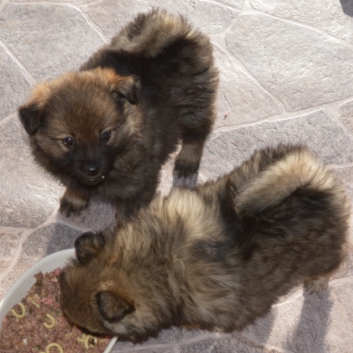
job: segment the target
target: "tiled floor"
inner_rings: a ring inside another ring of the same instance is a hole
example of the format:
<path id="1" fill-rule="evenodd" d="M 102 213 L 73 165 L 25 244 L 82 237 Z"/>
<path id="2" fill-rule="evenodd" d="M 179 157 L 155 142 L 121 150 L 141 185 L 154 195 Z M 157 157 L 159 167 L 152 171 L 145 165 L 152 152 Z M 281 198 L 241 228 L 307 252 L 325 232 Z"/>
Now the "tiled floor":
<path id="1" fill-rule="evenodd" d="M 353 0 L 98 0 L 94 1 L 76 0 L 69 1 L 0 0 L 0 288 L 0 300 L 23 272 L 44 256 L 60 249 L 72 247 L 74 240 L 84 229 L 101 229 L 113 221 L 113 211 L 107 204 L 95 203 L 78 219 L 66 219 L 58 214 L 58 200 L 64 188 L 34 164 L 30 154 L 26 134 L 20 125 L 15 109 L 26 97 L 32 85 L 42 80 L 55 77 L 68 70 L 77 68 L 91 53 L 105 42 L 137 13 L 158 6 L 187 15 L 188 19 L 211 36 L 221 76 L 218 118 L 214 131 L 206 147 L 199 175 L 199 183 L 230 170 L 249 156 L 254 149 L 279 142 L 306 142 L 319 156 L 324 163 L 333 167 L 353 194 Z M 224 334 L 174 329 L 163 331 L 160 336 L 141 345 L 117 343 L 113 352 L 216 353 L 239 352 L 352 353 L 353 339 L 353 251 L 350 257 L 326 291 L 308 297 L 300 288 L 289 295 L 274 307 L 269 314 L 241 332 Z M 164 169 L 161 187 L 166 191 L 171 185 L 171 161 Z"/>

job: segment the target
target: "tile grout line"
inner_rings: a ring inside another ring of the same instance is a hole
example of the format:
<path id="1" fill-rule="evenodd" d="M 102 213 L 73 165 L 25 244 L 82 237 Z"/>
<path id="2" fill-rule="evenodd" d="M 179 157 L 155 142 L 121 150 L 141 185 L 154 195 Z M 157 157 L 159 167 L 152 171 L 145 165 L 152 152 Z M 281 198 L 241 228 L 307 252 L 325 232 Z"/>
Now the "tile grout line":
<path id="1" fill-rule="evenodd" d="M 92 228 L 86 227 L 82 227 L 66 221 L 64 219 L 58 218 L 58 214 L 56 220 L 55 218 L 55 223 L 57 223 L 68 227 L 81 232 L 83 233 L 85 232 L 92 231 Z"/>
<path id="2" fill-rule="evenodd" d="M 243 14 L 258 14 L 293 24 L 304 27 L 309 30 L 317 31 L 319 33 L 337 41 L 342 45 L 348 46 L 349 48 L 353 49 L 353 45 L 351 45 L 347 42 L 318 29 L 299 22 L 289 20 L 280 18 L 258 10 L 253 10 L 243 9 L 236 15 L 232 21 L 231 25 L 227 27 L 224 31 L 219 34 L 213 36 L 213 45 L 218 47 L 225 52 L 231 61 L 235 64 L 239 66 L 249 78 L 253 80 L 266 92 L 276 101 L 282 106 L 282 111 L 281 116 L 284 111 L 286 115 L 286 113 L 293 114 L 287 110 L 284 103 L 275 95 L 263 86 L 259 79 L 251 73 L 241 59 L 229 51 L 227 44 L 226 36 L 233 26 L 238 17 Z M 217 42 L 217 39 L 223 42 L 224 48 Z M 337 102 L 335 101 L 324 104 L 321 104 L 320 106 Z M 259 120 L 259 122 L 269 118 L 267 116 L 266 118 Z M 304 108 L 306 109 L 312 109 L 311 108 Z M 278 115 L 274 115 L 274 117 Z"/>
<path id="3" fill-rule="evenodd" d="M 242 8 L 241 8 L 234 6 L 222 1 L 223 0 L 207 0 L 208 3 L 218 5 L 224 6 L 225 8 L 233 10 L 237 10 L 242 11 Z"/>
<path id="4" fill-rule="evenodd" d="M 69 5 L 78 6 L 78 5 L 69 0 L 67 1 L 54 1 L 48 0 L 50 1 L 41 1 L 33 2 L 29 1 L 19 2 L 14 1 L 9 3 L 14 5 L 19 6 L 25 5 L 27 6 L 46 5 L 62 5 L 66 6 Z M 90 2 L 92 3 L 80 4 L 83 5 L 87 5 L 94 4 L 95 1 Z M 98 4 L 103 0 L 98 0 L 97 3 Z M 7 1 L 9 0 L 4 0 Z"/>
<path id="5" fill-rule="evenodd" d="M 104 42 L 104 43 L 108 43 L 109 41 L 107 37 L 102 33 L 102 29 L 98 26 L 90 19 L 89 15 L 84 12 L 81 8 L 75 5 L 69 4 L 68 5 L 68 6 L 76 10 L 81 14 L 88 25 L 101 37 Z"/>
<path id="6" fill-rule="evenodd" d="M 27 228 L 5 227 L 0 226 L 0 230 L 13 231 L 21 233 L 21 239 L 19 243 L 15 253 L 10 264 L 5 271 L 0 274 L 0 283 L 5 280 L 11 271 L 16 265 L 18 262 L 19 257 L 22 251 L 22 246 L 25 241 L 34 233 L 39 230 L 47 226 L 54 224 L 59 224 L 64 225 L 70 228 L 75 230 L 84 232 L 90 230 L 89 228 L 77 226 L 74 224 L 70 224 L 64 221 L 57 218 L 57 216 L 59 205 L 47 218 L 43 223 L 34 228 Z"/>
<path id="7" fill-rule="evenodd" d="M 303 299 L 304 291 L 303 285 L 300 285 L 298 288 L 285 299 L 280 302 L 276 303 L 272 305 L 271 310 L 274 308 L 281 307 L 294 302 L 300 298 L 301 296 Z"/>
<path id="8" fill-rule="evenodd" d="M 275 19 L 284 22 L 301 27 L 302 27 L 308 30 L 316 32 L 338 43 L 339 43 L 344 46 L 353 50 L 353 44 L 350 43 L 345 40 L 328 33 L 318 28 L 302 22 L 297 21 L 293 19 L 290 19 L 274 15 L 255 9 L 251 10 L 246 10 L 242 11 L 242 14 L 250 15 L 254 14 L 261 15 Z"/>
<path id="9" fill-rule="evenodd" d="M 224 38 L 225 48 L 222 48 L 219 44 L 215 43 L 212 43 L 225 53 L 234 65 L 238 66 L 241 71 L 252 81 L 254 82 L 261 87 L 261 89 L 265 92 L 271 97 L 280 105 L 282 109 L 282 113 L 287 111 L 283 102 L 276 96 L 271 92 L 265 88 L 261 82 L 251 73 L 241 60 L 232 54 L 229 50 L 227 46 L 227 43 L 226 38 Z"/>
<path id="10" fill-rule="evenodd" d="M 84 5 L 88 5 L 87 7 L 90 5 L 94 4 L 98 4 L 102 1 L 94 1 L 90 3 L 84 4 L 80 4 L 78 5 L 69 1 L 65 2 L 65 1 L 61 2 L 57 1 L 40 1 L 36 2 L 22 2 L 20 3 L 16 2 L 12 2 L 11 5 L 22 6 L 24 5 L 29 6 L 44 5 L 49 6 L 47 5 L 58 6 L 65 6 L 73 8 L 81 14 L 86 22 L 102 39 L 106 44 L 109 41 L 101 31 L 101 28 L 95 24 L 90 19 L 88 15 L 84 13 L 85 12 L 81 9 L 85 7 Z"/>
<path id="11" fill-rule="evenodd" d="M 0 284 L 4 281 L 18 262 L 18 260 L 22 251 L 22 246 L 25 241 L 30 235 L 33 231 L 32 229 L 26 229 L 21 235 L 20 240 L 15 252 L 14 256 L 13 256 L 9 266 L 7 267 L 5 271 L 0 274 Z"/>
<path id="12" fill-rule="evenodd" d="M 332 117 L 341 128 L 348 134 L 353 137 L 353 135 L 342 121 L 340 118 L 340 113 L 339 109 L 340 107 L 336 105 L 338 104 L 334 104 L 326 108 L 328 115 Z M 349 100 L 339 105 L 343 105 L 348 103 L 353 102 L 353 100 L 349 99 Z"/>
<path id="13" fill-rule="evenodd" d="M 20 227 L 3 226 L 0 226 L 0 232 L 6 232 L 21 233 L 32 230 L 30 229 L 32 228 Z"/>
<path id="14" fill-rule="evenodd" d="M 55 221 L 53 221 L 56 210 L 54 210 L 46 219 L 45 221 L 34 228 L 24 228 L 24 232 L 23 233 L 15 254 L 10 264 L 6 270 L 0 275 L 0 283 L 5 279 L 18 262 L 19 257 L 22 251 L 22 246 L 25 241 L 34 233 L 39 230 L 49 225 L 54 224 L 55 224 Z"/>
<path id="15" fill-rule="evenodd" d="M 253 122 L 249 123 L 245 123 L 236 125 L 219 127 L 213 130 L 213 133 L 219 133 L 231 131 L 236 130 L 243 128 L 250 127 L 263 124 L 264 123 L 273 123 L 291 120 L 303 118 L 304 116 L 312 114 L 318 112 L 323 111 L 324 113 L 325 109 L 321 107 L 319 108 L 316 107 L 311 110 L 307 111 L 306 110 L 302 111 L 298 111 L 294 113 L 298 114 L 300 115 L 292 115 L 286 116 L 280 115 L 280 118 L 276 115 L 257 120 Z"/>
<path id="16" fill-rule="evenodd" d="M 242 128 L 269 122 L 278 122 L 298 118 L 302 117 L 302 116 L 320 111 L 320 110 L 328 112 L 332 112 L 332 109 L 337 110 L 339 105 L 343 105 L 351 101 L 353 101 L 352 96 L 339 100 L 331 102 L 325 103 L 317 106 L 306 108 L 292 112 L 286 112 L 279 114 L 271 115 L 267 117 L 248 123 L 235 124 L 227 126 L 222 126 L 218 127 L 213 130 L 215 132 L 219 132 L 230 131 L 234 129 Z M 337 120 L 335 117 L 334 121 L 337 122 Z M 329 116 L 331 117 L 331 113 Z"/>
<path id="17" fill-rule="evenodd" d="M 238 17 L 244 14 L 246 15 L 257 14 L 265 16 L 293 24 L 299 26 L 304 27 L 309 30 L 315 31 L 330 38 L 351 49 L 353 49 L 353 45 L 344 40 L 329 34 L 317 28 L 303 23 L 272 15 L 262 11 L 254 9 L 248 9 L 244 8 L 234 17 L 231 23 L 225 30 L 220 33 L 213 36 L 215 42 L 219 39 L 223 41 L 225 48 L 222 48 L 219 43 L 212 43 L 224 50 L 230 59 L 247 73 L 249 77 L 256 81 L 262 88 L 267 93 L 282 105 L 284 111 L 287 112 L 287 110 L 283 102 L 276 96 L 271 92 L 264 87 L 258 79 L 253 75 L 251 73 L 241 59 L 240 59 L 230 52 L 229 51 L 227 44 L 226 36 L 230 31 Z"/>
<path id="18" fill-rule="evenodd" d="M 239 14 L 257 14 L 265 16 L 285 22 L 305 28 L 309 30 L 315 31 L 334 40 L 351 49 L 353 49 L 353 44 L 352 44 L 345 40 L 328 33 L 318 28 L 303 22 L 300 22 L 293 19 L 277 16 L 257 9 L 253 7 L 249 1 L 245 1 L 243 9 L 238 8 L 222 2 L 223 1 L 209 0 L 210 3 L 220 4 L 224 6 L 236 10 L 240 10 Z M 84 4 L 76 4 L 69 1 L 67 2 L 50 1 L 26 2 L 13 2 L 9 3 L 8 0 L 4 0 L 4 3 L 0 5 L 0 10 L 8 4 L 11 4 L 19 6 L 24 5 L 29 5 L 33 6 L 38 5 L 63 5 L 73 7 L 79 9 L 83 12 L 81 8 L 88 7 L 92 5 L 99 4 L 103 1 L 100 0 L 94 1 Z M 233 23 L 231 23 L 226 29 L 218 34 L 223 34 L 223 32 L 227 31 L 229 27 L 231 27 Z M 102 34 L 98 32 L 104 40 L 105 42 L 106 40 Z M 231 21 L 233 22 L 237 16 Z M 92 26 L 96 31 L 98 30 Z"/>
<path id="19" fill-rule="evenodd" d="M 9 0 L 4 0 L 3 3 L 0 4 L 0 13 L 4 8 L 5 6 L 9 4 Z"/>
<path id="20" fill-rule="evenodd" d="M 105 0 L 92 0 L 90 1 L 85 3 L 79 4 L 76 6 L 85 7 L 90 7 L 94 5 L 98 5 L 102 3 Z"/>
<path id="21" fill-rule="evenodd" d="M 235 22 L 236 22 L 238 16 L 243 12 L 248 10 L 248 9 L 244 7 L 242 8 L 235 8 L 233 9 L 238 10 L 238 12 L 231 21 L 230 25 L 223 29 L 221 32 L 213 34 L 214 35 L 209 35 L 210 37 L 214 36 L 215 37 L 224 37 L 225 40 L 225 36 L 230 32 L 231 32 L 231 28 L 233 27 Z M 251 12 L 251 9 L 250 10 Z"/>
<path id="22" fill-rule="evenodd" d="M 33 76 L 30 73 L 26 68 L 16 56 L 10 49 L 6 44 L 6 43 L 1 40 L 0 39 L 0 44 L 4 49 L 6 52 L 14 62 L 14 63 L 18 65 L 28 83 L 32 86 L 36 84 L 37 83 Z"/>
<path id="23" fill-rule="evenodd" d="M 328 290 L 330 287 L 331 286 L 339 286 L 344 284 L 353 282 L 353 275 L 349 275 L 351 276 L 345 276 L 340 278 L 332 279 L 329 283 Z"/>
<path id="24" fill-rule="evenodd" d="M 254 9 L 251 3 L 251 0 L 244 0 L 244 10 L 252 10 Z"/>
<path id="25" fill-rule="evenodd" d="M 82 227 L 73 223 L 70 222 L 60 217 L 60 212 L 59 210 L 60 206 L 58 205 L 47 218 L 45 222 L 43 224 L 44 226 L 50 224 L 60 224 L 68 227 L 75 230 L 85 232 L 90 231 L 91 229 L 87 227 Z"/>
<path id="26" fill-rule="evenodd" d="M 41 5 L 58 6 L 62 6 L 70 7 L 74 9 L 80 13 L 86 22 L 102 39 L 104 43 L 108 43 L 108 40 L 102 32 L 102 29 L 98 26 L 92 21 L 90 19 L 88 15 L 83 12 L 84 5 L 90 5 L 93 3 L 81 4 L 75 4 L 71 2 L 67 2 L 57 1 L 59 2 L 51 1 L 40 1 L 36 2 L 20 2 L 22 3 L 14 2 L 10 3 L 13 5 L 20 6 L 24 5 L 31 6 Z M 98 4 L 101 2 L 99 1 L 96 3 Z"/>

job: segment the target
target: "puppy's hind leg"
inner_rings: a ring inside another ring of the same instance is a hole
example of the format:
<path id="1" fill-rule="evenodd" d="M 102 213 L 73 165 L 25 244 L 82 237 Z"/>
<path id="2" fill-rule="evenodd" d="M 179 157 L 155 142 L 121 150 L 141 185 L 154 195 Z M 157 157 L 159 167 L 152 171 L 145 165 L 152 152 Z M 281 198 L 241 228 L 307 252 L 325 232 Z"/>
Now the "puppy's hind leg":
<path id="1" fill-rule="evenodd" d="M 312 277 L 305 280 L 304 283 L 304 287 L 309 294 L 320 291 L 328 287 L 328 285 L 332 272 L 330 272 L 330 273 Z"/>

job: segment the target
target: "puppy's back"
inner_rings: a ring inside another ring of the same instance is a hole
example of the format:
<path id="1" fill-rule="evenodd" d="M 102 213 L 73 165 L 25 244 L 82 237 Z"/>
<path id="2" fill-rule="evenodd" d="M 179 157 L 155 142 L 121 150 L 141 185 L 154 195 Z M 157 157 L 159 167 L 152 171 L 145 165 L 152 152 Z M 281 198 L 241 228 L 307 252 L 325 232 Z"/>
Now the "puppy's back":
<path id="1" fill-rule="evenodd" d="M 195 37 L 207 39 L 199 32 L 194 30 L 181 15 L 172 15 L 162 10 L 155 9 L 150 12 L 145 14 L 140 14 L 119 33 L 112 39 L 111 44 L 112 47 L 117 50 L 122 50 L 131 54 L 136 54 L 153 58 L 159 54 L 172 42 L 180 38 L 191 39 Z"/>

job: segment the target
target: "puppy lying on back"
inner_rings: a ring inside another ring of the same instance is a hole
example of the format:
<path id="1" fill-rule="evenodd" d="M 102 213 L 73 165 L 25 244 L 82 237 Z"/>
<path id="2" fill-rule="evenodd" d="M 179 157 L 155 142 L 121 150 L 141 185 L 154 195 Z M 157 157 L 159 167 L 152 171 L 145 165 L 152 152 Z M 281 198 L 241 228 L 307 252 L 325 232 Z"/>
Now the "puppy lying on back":
<path id="1" fill-rule="evenodd" d="M 168 198 L 156 197 L 147 209 L 141 211 L 138 218 L 119 230 L 117 235 L 85 233 L 76 240 L 77 260 L 73 260 L 64 270 L 61 281 L 63 311 L 72 322 L 93 332 L 130 337 L 142 337 L 170 325 L 194 325 L 208 329 L 218 328 L 227 331 L 240 329 L 268 311 L 278 298 L 303 282 L 311 293 L 327 286 L 330 274 L 339 266 L 345 255 L 350 204 L 341 184 L 325 167 L 321 166 L 306 148 L 298 146 L 279 146 L 278 148 L 258 151 L 246 162 L 229 174 L 194 190 L 174 189 Z"/>
<path id="2" fill-rule="evenodd" d="M 199 166 L 205 140 L 210 131 L 215 118 L 214 106 L 218 81 L 218 72 L 214 66 L 211 43 L 207 37 L 193 28 L 180 16 L 172 16 L 162 11 L 155 10 L 147 14 L 141 14 L 106 45 L 95 53 L 77 72 L 70 72 L 55 80 L 39 84 L 33 91 L 30 99 L 19 108 L 21 122 L 29 135 L 32 150 L 37 162 L 58 178 L 68 187 L 61 201 L 60 211 L 66 215 L 77 214 L 86 207 L 92 195 L 97 195 L 117 205 L 117 216 L 120 221 L 128 219 L 132 213 L 150 202 L 156 190 L 160 168 L 170 153 L 176 150 L 178 142 L 182 139 L 182 148 L 176 160 L 175 169 L 180 176 L 187 176 L 196 172 Z"/>

